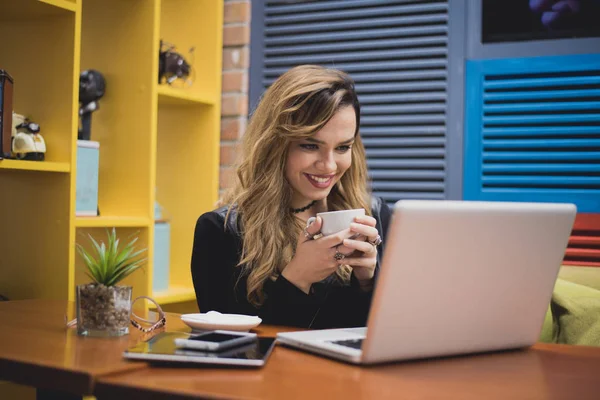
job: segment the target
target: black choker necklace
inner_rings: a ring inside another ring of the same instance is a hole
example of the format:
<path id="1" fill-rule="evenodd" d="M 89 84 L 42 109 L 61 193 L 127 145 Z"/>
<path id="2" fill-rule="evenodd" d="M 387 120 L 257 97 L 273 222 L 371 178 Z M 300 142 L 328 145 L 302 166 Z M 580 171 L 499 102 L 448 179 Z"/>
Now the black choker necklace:
<path id="1" fill-rule="evenodd" d="M 293 209 L 292 207 L 291 212 L 295 214 L 298 213 L 302 212 L 312 207 L 316 202 L 316 200 L 314 200 L 306 206 L 301 208 Z"/>

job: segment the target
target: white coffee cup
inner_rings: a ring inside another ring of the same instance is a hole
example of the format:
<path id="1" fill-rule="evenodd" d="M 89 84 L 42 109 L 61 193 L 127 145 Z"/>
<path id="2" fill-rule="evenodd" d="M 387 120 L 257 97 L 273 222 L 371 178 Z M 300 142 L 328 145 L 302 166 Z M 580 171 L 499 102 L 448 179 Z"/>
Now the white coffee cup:
<path id="1" fill-rule="evenodd" d="M 331 235 L 348 228 L 356 216 L 365 216 L 365 210 L 361 208 L 362 209 L 357 209 L 343 210 L 327 212 L 317 213 L 317 216 L 321 216 L 322 222 L 321 233 L 325 236 Z M 317 217 L 310 217 L 307 221 L 307 227 L 315 221 Z"/>

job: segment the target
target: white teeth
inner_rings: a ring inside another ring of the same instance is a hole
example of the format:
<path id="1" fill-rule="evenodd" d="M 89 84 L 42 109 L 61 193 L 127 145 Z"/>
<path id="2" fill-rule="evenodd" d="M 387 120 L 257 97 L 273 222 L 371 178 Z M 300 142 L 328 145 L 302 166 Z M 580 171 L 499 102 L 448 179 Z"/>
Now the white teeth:
<path id="1" fill-rule="evenodd" d="M 326 178 L 318 177 L 313 175 L 309 175 L 309 177 L 317 182 L 322 183 L 328 182 L 331 178 L 330 177 Z"/>

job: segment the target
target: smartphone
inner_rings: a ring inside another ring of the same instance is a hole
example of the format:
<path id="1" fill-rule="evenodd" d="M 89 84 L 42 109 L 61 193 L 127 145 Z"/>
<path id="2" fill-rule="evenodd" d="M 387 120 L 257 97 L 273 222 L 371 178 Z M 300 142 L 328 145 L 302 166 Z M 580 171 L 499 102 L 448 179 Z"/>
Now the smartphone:
<path id="1" fill-rule="evenodd" d="M 219 330 L 202 333 L 197 335 L 193 335 L 188 338 L 179 338 L 175 339 L 175 347 L 199 350 L 218 351 L 225 349 L 256 341 L 257 337 L 256 333 L 250 333 L 220 330 Z"/>

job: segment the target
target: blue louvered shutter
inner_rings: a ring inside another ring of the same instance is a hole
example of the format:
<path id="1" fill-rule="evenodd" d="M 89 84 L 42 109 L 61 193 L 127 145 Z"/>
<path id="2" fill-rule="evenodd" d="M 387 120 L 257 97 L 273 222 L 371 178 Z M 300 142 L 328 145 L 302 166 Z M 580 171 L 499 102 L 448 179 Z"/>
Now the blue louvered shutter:
<path id="1" fill-rule="evenodd" d="M 466 84 L 466 124 L 464 158 L 464 198 L 468 200 L 496 200 L 517 201 L 572 202 L 576 204 L 579 212 L 600 212 L 600 54 L 586 55 L 468 61 Z"/>
<path id="2" fill-rule="evenodd" d="M 390 203 L 402 198 L 444 199 L 445 195 L 445 156 L 448 34 L 448 5 L 446 0 L 417 1 L 395 0 L 345 0 L 338 1 L 294 2 L 266 1 L 260 20 L 264 23 L 260 46 L 255 46 L 252 51 L 262 50 L 261 74 L 261 90 L 265 89 L 280 75 L 293 66 L 310 63 L 333 67 L 346 71 L 354 78 L 362 108 L 361 117 L 361 133 L 365 143 L 373 191 Z"/>

